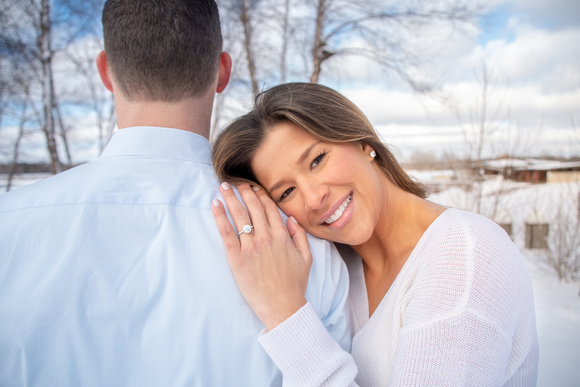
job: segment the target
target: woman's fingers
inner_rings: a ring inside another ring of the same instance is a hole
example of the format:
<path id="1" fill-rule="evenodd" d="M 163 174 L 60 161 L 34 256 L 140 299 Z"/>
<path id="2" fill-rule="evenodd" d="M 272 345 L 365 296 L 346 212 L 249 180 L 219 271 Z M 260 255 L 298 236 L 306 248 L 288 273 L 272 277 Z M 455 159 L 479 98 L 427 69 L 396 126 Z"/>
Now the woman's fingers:
<path id="1" fill-rule="evenodd" d="M 293 241 L 293 242 L 297 249 L 303 257 L 307 265 L 309 271 L 312 262 L 312 258 L 305 230 L 299 225 L 295 218 L 291 216 L 288 220 L 286 225 L 281 217 L 279 208 L 263 189 L 254 189 L 256 195 L 260 200 L 264 208 L 269 224 L 273 227 L 279 227 L 283 228 L 285 232 L 288 232 Z"/>
<path id="2" fill-rule="evenodd" d="M 248 184 L 241 184 L 237 187 L 250 218 L 255 228 L 254 231 L 261 232 L 267 231 L 269 227 L 269 223 L 265 213 L 264 207 L 261 201 L 256 195 L 257 187 L 252 187 Z"/>
<path id="3" fill-rule="evenodd" d="M 280 210 L 276 204 L 268 195 L 265 190 L 260 188 L 257 185 L 254 189 L 255 194 L 260 201 L 264 209 L 267 219 L 269 223 L 272 227 L 281 228 L 285 229 L 285 225 L 283 220 L 280 214 Z"/>
<path id="4" fill-rule="evenodd" d="M 291 216 L 288 220 L 287 223 L 288 232 L 292 238 L 294 244 L 302 256 L 308 268 L 309 272 L 311 267 L 312 261 L 312 257 L 306 232 L 298 223 L 295 218 Z"/>
<path id="5" fill-rule="evenodd" d="M 225 182 L 221 184 L 220 189 L 225 202 L 234 222 L 236 228 L 239 232 L 243 231 L 243 227 L 246 225 L 251 225 L 253 224 L 249 214 L 245 207 L 236 196 L 232 187 L 227 183 Z"/>
<path id="6" fill-rule="evenodd" d="M 237 233 L 227 217 L 224 205 L 217 199 L 212 200 L 212 211 L 220 234 L 225 247 L 228 258 L 232 258 L 239 255 L 240 245 Z"/>

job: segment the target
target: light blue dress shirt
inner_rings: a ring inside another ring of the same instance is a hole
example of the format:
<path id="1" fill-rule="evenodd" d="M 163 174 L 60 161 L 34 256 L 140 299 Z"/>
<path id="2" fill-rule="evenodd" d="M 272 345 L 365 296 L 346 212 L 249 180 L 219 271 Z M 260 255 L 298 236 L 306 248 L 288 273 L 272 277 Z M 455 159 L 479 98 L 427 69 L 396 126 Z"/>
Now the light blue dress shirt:
<path id="1" fill-rule="evenodd" d="M 55 176 L 0 196 L 0 386 L 260 386 L 281 385 L 281 375 L 257 340 L 263 326 L 246 304 L 236 288 L 210 207 L 212 199 L 219 197 L 219 183 L 212 169 L 210 145 L 205 138 L 183 130 L 136 126 L 116 131 L 101 158 Z M 310 238 L 314 261 L 306 296 L 334 338 L 348 351 L 351 343 L 347 271 L 333 246 L 327 242 Z"/>

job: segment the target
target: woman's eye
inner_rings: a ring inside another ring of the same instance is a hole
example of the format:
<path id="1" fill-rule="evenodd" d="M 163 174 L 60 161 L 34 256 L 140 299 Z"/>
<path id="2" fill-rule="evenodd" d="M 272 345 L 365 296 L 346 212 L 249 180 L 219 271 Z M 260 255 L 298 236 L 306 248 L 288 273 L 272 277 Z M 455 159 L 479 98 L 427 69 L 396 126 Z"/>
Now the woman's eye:
<path id="1" fill-rule="evenodd" d="M 294 187 L 290 187 L 292 188 L 289 188 L 282 193 L 279 199 L 279 201 L 281 201 L 285 199 L 294 189 Z"/>
<path id="2" fill-rule="evenodd" d="M 316 167 L 323 159 L 327 153 L 325 152 L 323 152 L 315 158 L 312 162 L 311 165 L 311 169 Z"/>

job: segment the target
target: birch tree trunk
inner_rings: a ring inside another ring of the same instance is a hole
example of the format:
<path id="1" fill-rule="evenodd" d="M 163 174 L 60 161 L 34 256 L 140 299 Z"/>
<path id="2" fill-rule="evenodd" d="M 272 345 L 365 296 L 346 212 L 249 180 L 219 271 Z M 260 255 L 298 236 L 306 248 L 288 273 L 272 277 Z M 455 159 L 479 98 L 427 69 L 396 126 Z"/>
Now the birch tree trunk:
<path id="1" fill-rule="evenodd" d="M 312 51 L 311 51 L 313 70 L 309 81 L 313 83 L 318 83 L 321 71 L 321 67 L 323 60 L 322 52 L 326 44 L 323 37 L 323 30 L 325 22 L 326 4 L 326 0 L 318 0 L 315 23 L 315 28 Z"/>
<path id="2" fill-rule="evenodd" d="M 290 39 L 290 0 L 284 0 L 284 3 L 282 19 L 282 44 L 280 56 L 280 79 L 281 83 L 285 83 L 287 75 L 287 56 Z"/>
<path id="3" fill-rule="evenodd" d="M 27 104 L 23 102 L 17 137 L 13 145 L 13 148 L 11 164 L 7 180 L 6 192 L 10 191 L 12 187 L 12 183 L 17 170 L 19 158 L 20 149 L 20 145 L 24 134 L 24 129 L 26 118 L 25 119 L 26 114 Z"/>
<path id="4" fill-rule="evenodd" d="M 59 173 L 63 170 L 57 149 L 54 113 L 53 108 L 55 104 L 54 100 L 53 83 L 51 36 L 50 0 L 41 0 L 40 15 L 40 29 L 38 39 L 38 46 L 41 65 L 42 70 L 41 75 L 42 79 L 43 117 L 42 128 L 46 138 L 47 149 L 50 157 L 50 165 L 51 173 L 55 174 Z"/>
<path id="5" fill-rule="evenodd" d="M 249 74 L 254 98 L 259 94 L 259 88 L 256 73 L 255 59 L 252 51 L 253 31 L 251 23 L 249 9 L 248 4 L 248 0 L 241 0 L 240 5 L 240 21 L 243 27 L 244 37 L 244 48 L 246 55 L 248 67 Z"/>

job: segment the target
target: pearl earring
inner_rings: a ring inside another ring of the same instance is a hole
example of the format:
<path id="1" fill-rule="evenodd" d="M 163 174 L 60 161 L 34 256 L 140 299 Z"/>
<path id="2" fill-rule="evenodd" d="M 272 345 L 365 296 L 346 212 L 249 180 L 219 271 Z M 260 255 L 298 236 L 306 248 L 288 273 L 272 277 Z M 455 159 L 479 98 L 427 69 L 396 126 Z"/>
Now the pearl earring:
<path id="1" fill-rule="evenodd" d="M 376 157 L 376 153 L 374 150 L 370 152 L 370 156 L 371 158 L 375 158 Z"/>

